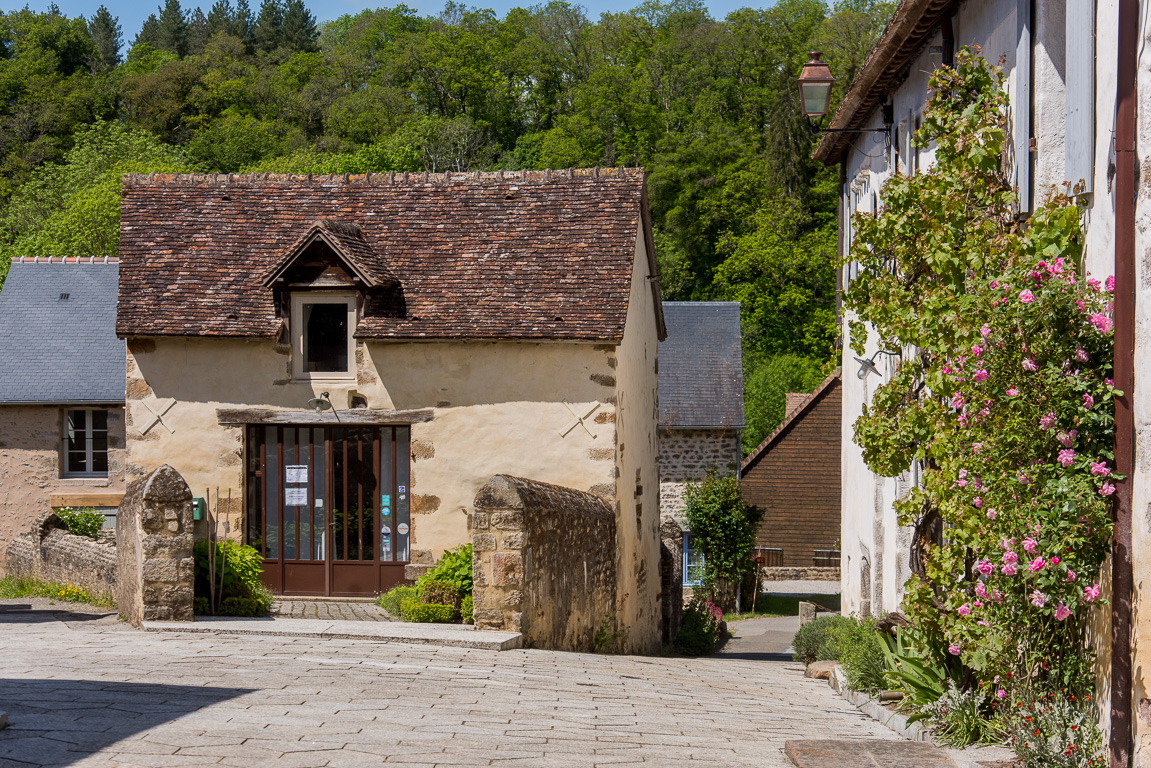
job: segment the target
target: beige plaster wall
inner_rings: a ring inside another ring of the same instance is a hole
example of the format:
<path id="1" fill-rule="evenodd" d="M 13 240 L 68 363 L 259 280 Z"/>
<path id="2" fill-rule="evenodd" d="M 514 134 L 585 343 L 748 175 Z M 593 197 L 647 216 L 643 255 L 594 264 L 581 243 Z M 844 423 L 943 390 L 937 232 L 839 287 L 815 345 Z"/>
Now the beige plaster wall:
<path id="1" fill-rule="evenodd" d="M 628 629 L 628 649 L 638 652 L 657 652 L 661 645 L 661 610 L 658 455 L 659 451 L 657 402 L 658 374 L 657 354 L 658 336 L 653 295 L 648 281 L 649 265 L 642 236 L 637 236 L 631 289 L 623 342 L 616 350 L 616 399 L 618 406 L 616 429 L 616 457 L 618 513 L 617 551 L 620 559 L 617 566 L 618 621 Z"/>
<path id="2" fill-rule="evenodd" d="M 119 407 L 109 409 L 109 477 L 105 479 L 78 479 L 62 477 L 63 406 L 29 405 L 0 405 L 0 576 L 3 572 L 2 556 L 8 542 L 17 536 L 28 532 L 35 521 L 49 509 L 51 494 L 122 493 L 124 489 L 124 447 L 125 443 L 123 411 Z"/>
<path id="3" fill-rule="evenodd" d="M 615 426 L 613 348 L 571 343 L 375 343 L 358 345 L 356 380 L 293 383 L 288 377 L 288 350 L 269 341 L 183 338 L 130 339 L 128 347 L 128 472 L 130 481 L 167 462 L 182 474 L 197 497 L 218 487 L 225 499 L 230 488 L 234 502 L 229 515 L 233 536 L 242 531 L 243 429 L 218 424 L 217 408 L 268 407 L 306 413 L 306 400 L 327 391 L 337 409 L 346 409 L 353 390 L 367 398 L 369 408 L 405 410 L 431 407 L 433 420 L 412 425 L 412 557 L 431 562 L 446 549 L 469 540 L 468 519 L 476 493 L 495 474 L 509 474 L 606 495 L 613 489 Z M 589 431 L 577 426 L 563 437 L 559 431 L 595 407 L 586 421 Z M 161 411 L 170 404 L 160 425 L 149 409 Z"/>

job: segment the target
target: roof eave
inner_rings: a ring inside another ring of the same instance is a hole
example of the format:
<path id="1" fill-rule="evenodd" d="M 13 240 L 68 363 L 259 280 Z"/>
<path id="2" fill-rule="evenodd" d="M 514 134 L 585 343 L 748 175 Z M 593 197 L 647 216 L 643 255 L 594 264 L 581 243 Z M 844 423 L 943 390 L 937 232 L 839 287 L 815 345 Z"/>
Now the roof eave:
<path id="1" fill-rule="evenodd" d="M 740 468 L 741 475 L 751 464 L 759 459 L 786 431 L 797 420 L 812 406 L 833 383 L 840 380 L 842 373 L 842 368 L 838 367 L 828 376 L 796 407 L 794 411 L 783 420 L 742 462 Z"/>

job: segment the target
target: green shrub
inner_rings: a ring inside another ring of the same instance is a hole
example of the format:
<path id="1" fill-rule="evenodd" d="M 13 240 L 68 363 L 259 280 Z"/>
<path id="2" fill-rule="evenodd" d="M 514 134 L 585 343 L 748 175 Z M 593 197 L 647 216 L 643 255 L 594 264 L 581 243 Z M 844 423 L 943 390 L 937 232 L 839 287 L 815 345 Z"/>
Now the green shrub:
<path id="1" fill-rule="evenodd" d="M 1005 729 L 994 715 L 989 697 L 981 690 L 961 690 L 954 681 L 948 680 L 944 694 L 928 707 L 928 719 L 931 725 L 934 740 L 943 746 L 961 749 L 973 744 L 994 744 L 1002 741 Z M 1056 765 L 1046 761 L 1038 764 L 1045 767 Z"/>
<path id="2" fill-rule="evenodd" d="M 836 638 L 837 646 L 837 658 L 843 667 L 848 687 L 854 690 L 865 691 L 877 691 L 885 688 L 885 676 L 884 645 L 872 619 L 849 619 Z"/>
<path id="3" fill-rule="evenodd" d="M 886 686 L 901 691 L 904 695 L 900 710 L 910 714 L 909 724 L 931 716 L 931 706 L 944 694 L 949 682 L 958 684 L 963 678 L 963 667 L 958 657 L 942 652 L 939 639 L 933 639 L 912 626 L 899 628 L 895 636 L 881 636 L 885 643 L 885 672 Z"/>
<path id="4" fill-rule="evenodd" d="M 56 515 L 64 522 L 68 533 L 93 539 L 98 539 L 105 521 L 104 515 L 91 508 L 85 507 L 83 508 L 62 508 L 54 510 Z"/>
<path id="5" fill-rule="evenodd" d="M 385 610 L 391 616 L 398 619 L 402 619 L 402 601 L 409 599 L 418 599 L 418 589 L 411 586 L 397 586 L 377 598 L 376 604 Z"/>
<path id="6" fill-rule="evenodd" d="M 426 604 L 433 604 L 458 606 L 460 601 L 460 589 L 458 585 L 452 582 L 433 579 L 429 579 L 418 585 L 419 602 Z"/>
<path id="7" fill-rule="evenodd" d="M 469 624 L 474 623 L 474 604 L 472 595 L 466 595 L 461 602 L 460 612 L 464 623 Z"/>
<path id="8" fill-rule="evenodd" d="M 686 655 L 697 656 L 705 655 L 713 651 L 720 638 L 722 622 L 722 611 L 707 599 L 694 598 L 684 610 L 682 624 L 673 644 L 676 651 Z"/>
<path id="9" fill-rule="evenodd" d="M 800 627 L 793 640 L 793 659 L 806 665 L 818 660 L 838 660 L 835 642 L 842 627 L 852 620 L 842 616 L 826 616 L 817 618 Z"/>
<path id="10" fill-rule="evenodd" d="M 415 586 L 420 587 L 430 581 L 448 582 L 457 585 L 459 596 L 469 595 L 473 594 L 472 544 L 468 543 L 445 552 L 438 563 L 417 581 Z"/>
<path id="11" fill-rule="evenodd" d="M 227 541 L 215 543 L 215 573 L 216 597 L 221 615 L 251 616 L 266 613 L 272 605 L 272 595 L 259 579 L 262 572 L 262 558 L 257 550 L 252 547 Z M 199 541 L 193 546 L 194 564 L 194 594 L 196 598 L 208 599 L 212 594 L 209 583 L 210 569 L 208 559 L 211 545 L 206 541 Z"/>
<path id="12" fill-rule="evenodd" d="M 1024 768 L 1102 768 L 1107 764 L 1103 756 L 1103 735 L 1099 729 L 1097 713 L 1092 703 L 1082 699 L 1070 700 L 1065 693 L 1032 690 L 1022 694 L 1012 715 L 1008 731 L 1008 745 L 1023 761 Z"/>
<path id="13" fill-rule="evenodd" d="M 209 600 L 207 597 L 196 596 L 193 603 L 194 613 L 196 615 L 211 615 L 211 608 Z"/>
<path id="14" fill-rule="evenodd" d="M 455 606 L 449 605 L 427 604 L 421 603 L 414 599 L 409 598 L 401 601 L 401 610 L 404 622 L 427 623 L 447 623 L 452 622 L 456 614 Z"/>

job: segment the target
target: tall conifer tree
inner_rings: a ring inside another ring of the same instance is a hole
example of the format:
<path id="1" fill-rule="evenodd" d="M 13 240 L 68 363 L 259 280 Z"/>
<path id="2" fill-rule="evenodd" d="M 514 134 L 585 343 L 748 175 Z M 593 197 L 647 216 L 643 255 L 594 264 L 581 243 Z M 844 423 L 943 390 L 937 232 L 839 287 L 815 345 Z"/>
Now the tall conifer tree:
<path id="1" fill-rule="evenodd" d="M 293 51 L 317 51 L 316 41 L 319 36 L 314 17 L 305 6 L 302 0 L 288 0 L 284 8 L 281 36 L 281 43 Z"/>
<path id="2" fill-rule="evenodd" d="M 188 38 L 188 22 L 186 14 L 182 9 L 179 0 L 165 0 L 158 19 L 157 38 L 159 48 L 172 52 L 181 57 L 187 54 Z"/>
<path id="3" fill-rule="evenodd" d="M 113 17 L 105 6 L 101 5 L 88 23 L 89 33 L 99 53 L 99 64 L 106 68 L 115 67 L 120 61 L 120 48 L 122 44 L 122 31 L 117 17 Z"/>
<path id="4" fill-rule="evenodd" d="M 252 36 L 254 45 L 257 50 L 267 53 L 274 51 L 282 42 L 283 10 L 278 0 L 262 0 L 260 11 L 252 28 Z"/>

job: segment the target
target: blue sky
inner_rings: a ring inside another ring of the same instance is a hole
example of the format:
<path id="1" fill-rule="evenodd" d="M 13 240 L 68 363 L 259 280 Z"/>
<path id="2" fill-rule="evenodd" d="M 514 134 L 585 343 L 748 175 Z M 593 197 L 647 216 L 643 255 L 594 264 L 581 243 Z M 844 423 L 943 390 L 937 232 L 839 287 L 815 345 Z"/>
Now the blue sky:
<path id="1" fill-rule="evenodd" d="M 108 7 L 113 16 L 118 16 L 122 30 L 126 50 L 149 14 L 157 11 L 157 4 L 163 0 L 131 0 L 125 3 L 112 0 L 57 0 L 57 4 L 64 15 L 71 17 L 82 15 L 89 18 L 102 3 Z M 401 1 L 368 3 L 351 0 L 304 0 L 320 22 L 337 18 L 343 14 L 356 13 L 367 8 L 390 7 Z M 746 6 L 768 7 L 774 4 L 774 0 L 712 0 L 706 3 L 713 17 L 723 19 L 730 11 Z M 588 0 L 581 3 L 593 19 L 605 12 L 617 12 L 642 5 L 642 0 L 620 4 L 601 0 Z M 512 7 L 536 5 L 541 0 L 497 0 L 493 2 L 470 2 L 464 0 L 465 4 L 492 9 L 501 16 Z M 423 14 L 436 14 L 446 4 L 441 0 L 407 0 L 406 4 Z M 190 0 L 182 0 L 182 5 L 187 11 L 199 5 L 206 14 L 215 0 L 206 0 L 202 3 L 195 3 Z M 37 0 L 26 4 L 33 10 L 45 11 L 51 0 Z M 261 0 L 247 0 L 254 13 L 258 11 Z M 23 7 L 24 3 L 12 3 L 7 10 Z"/>

